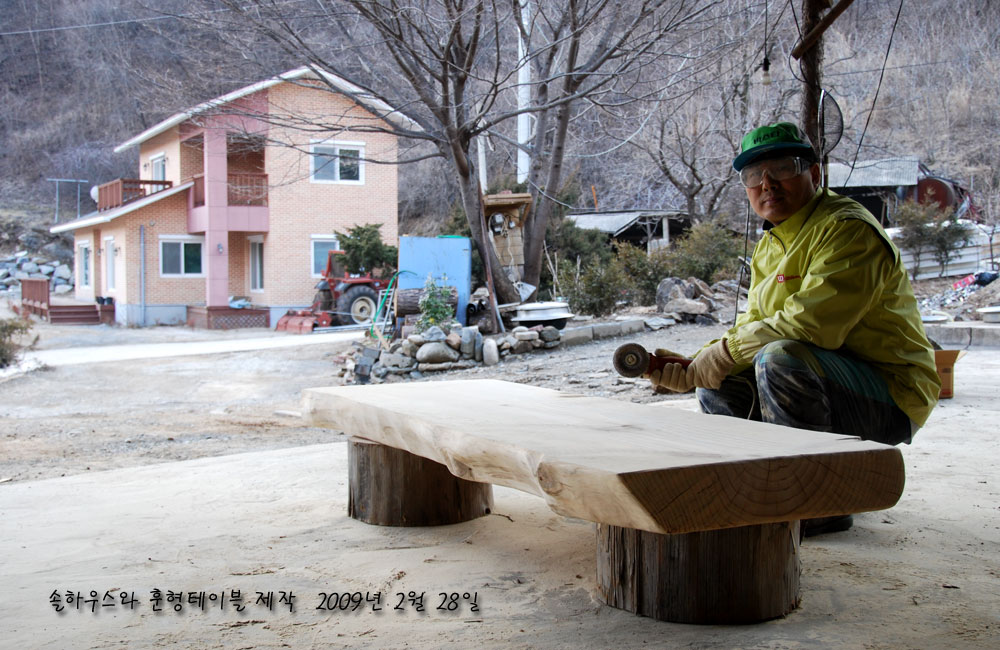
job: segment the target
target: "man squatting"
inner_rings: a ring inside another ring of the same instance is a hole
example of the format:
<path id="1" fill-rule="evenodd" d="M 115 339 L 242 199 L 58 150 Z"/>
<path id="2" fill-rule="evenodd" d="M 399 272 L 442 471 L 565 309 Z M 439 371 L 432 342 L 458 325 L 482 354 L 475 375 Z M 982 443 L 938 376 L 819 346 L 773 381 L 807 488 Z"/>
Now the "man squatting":
<path id="1" fill-rule="evenodd" d="M 908 442 L 936 405 L 940 387 L 932 349 L 923 328 L 913 290 L 897 249 L 876 219 L 861 204 L 820 187 L 820 169 L 815 151 L 795 124 L 784 122 L 756 128 L 745 136 L 733 165 L 745 187 L 750 206 L 764 221 L 765 234 L 753 251 L 747 309 L 723 337 L 705 345 L 686 369 L 675 362 L 649 374 L 653 385 L 683 393 L 695 388 L 702 412 L 757 420 L 809 430 L 843 433 L 891 445 Z M 854 519 L 846 515 L 804 521 L 806 536 L 849 529 Z M 675 355 L 667 350 L 656 350 L 659 356 Z"/>

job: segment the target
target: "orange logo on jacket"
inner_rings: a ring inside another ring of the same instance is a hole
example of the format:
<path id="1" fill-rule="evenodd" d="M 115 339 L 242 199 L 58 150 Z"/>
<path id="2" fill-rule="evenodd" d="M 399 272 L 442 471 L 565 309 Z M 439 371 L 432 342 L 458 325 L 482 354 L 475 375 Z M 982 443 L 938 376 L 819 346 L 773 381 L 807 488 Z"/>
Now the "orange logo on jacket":
<path id="1" fill-rule="evenodd" d="M 776 281 L 779 283 L 783 283 L 789 280 L 801 279 L 802 275 L 795 275 L 787 276 L 783 274 L 778 274 L 776 277 Z"/>

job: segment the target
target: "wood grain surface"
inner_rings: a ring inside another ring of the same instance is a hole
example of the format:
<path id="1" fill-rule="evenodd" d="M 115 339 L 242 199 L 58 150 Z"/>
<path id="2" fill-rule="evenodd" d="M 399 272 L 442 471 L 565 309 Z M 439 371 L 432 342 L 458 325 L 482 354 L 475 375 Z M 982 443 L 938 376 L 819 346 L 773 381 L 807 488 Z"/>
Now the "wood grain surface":
<path id="1" fill-rule="evenodd" d="M 806 431 L 773 425 L 586 396 L 496 380 L 463 380 L 317 388 L 304 391 L 302 415 L 314 425 L 337 429 L 442 463 L 459 478 L 511 487 L 542 497 L 559 514 L 612 525 L 661 533 L 683 533 L 891 508 L 899 499 L 904 485 L 904 469 L 899 449 L 849 436 Z"/>

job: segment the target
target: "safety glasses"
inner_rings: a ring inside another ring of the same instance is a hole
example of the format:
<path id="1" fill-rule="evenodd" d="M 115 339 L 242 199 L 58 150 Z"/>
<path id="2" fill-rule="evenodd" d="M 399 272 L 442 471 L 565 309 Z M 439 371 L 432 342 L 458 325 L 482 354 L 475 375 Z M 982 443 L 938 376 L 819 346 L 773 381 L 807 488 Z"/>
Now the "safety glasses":
<path id="1" fill-rule="evenodd" d="M 785 157 L 766 160 L 748 165 L 738 172 L 743 185 L 748 188 L 755 188 L 761 185 L 765 172 L 771 180 L 780 181 L 786 180 L 794 177 L 809 169 L 810 163 L 798 157 L 789 156 Z"/>

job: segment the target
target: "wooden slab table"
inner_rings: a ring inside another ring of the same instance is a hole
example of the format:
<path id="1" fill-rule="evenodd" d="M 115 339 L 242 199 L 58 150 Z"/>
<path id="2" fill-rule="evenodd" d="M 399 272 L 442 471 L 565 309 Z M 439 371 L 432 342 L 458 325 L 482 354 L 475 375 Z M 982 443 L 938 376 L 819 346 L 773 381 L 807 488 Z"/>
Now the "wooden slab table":
<path id="1" fill-rule="evenodd" d="M 610 605 L 663 620 L 703 623 L 746 623 L 782 616 L 797 607 L 799 598 L 799 519 L 886 509 L 898 502 L 905 481 L 900 450 L 849 436 L 805 431 L 767 424 L 561 392 L 491 379 L 317 388 L 304 391 L 303 414 L 314 425 L 339 429 L 353 436 L 349 448 L 351 517 L 382 525 L 428 525 L 459 522 L 491 512 L 493 483 L 541 496 L 555 513 L 597 522 L 598 589 L 602 599 Z"/>

